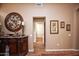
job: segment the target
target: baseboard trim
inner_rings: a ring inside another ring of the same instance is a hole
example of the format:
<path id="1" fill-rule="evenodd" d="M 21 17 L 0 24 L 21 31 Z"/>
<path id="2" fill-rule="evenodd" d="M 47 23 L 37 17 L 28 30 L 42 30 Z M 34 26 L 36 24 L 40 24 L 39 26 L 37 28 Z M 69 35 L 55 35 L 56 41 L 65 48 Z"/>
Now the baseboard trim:
<path id="1" fill-rule="evenodd" d="M 47 49 L 44 51 L 79 51 L 79 49 Z"/>
<path id="2" fill-rule="evenodd" d="M 45 49 L 45 51 L 79 51 L 79 49 Z M 34 49 L 29 49 L 29 52 L 34 52 Z"/>

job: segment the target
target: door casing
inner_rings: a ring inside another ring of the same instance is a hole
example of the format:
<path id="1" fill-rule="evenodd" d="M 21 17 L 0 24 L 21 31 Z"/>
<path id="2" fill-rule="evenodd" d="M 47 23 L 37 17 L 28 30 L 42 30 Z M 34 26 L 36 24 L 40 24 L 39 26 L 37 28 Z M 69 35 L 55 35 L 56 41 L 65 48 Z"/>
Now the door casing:
<path id="1" fill-rule="evenodd" d="M 46 17 L 33 17 L 33 24 L 34 26 L 34 22 L 37 18 L 38 19 L 42 20 L 43 18 L 44 24 L 44 49 L 46 46 Z M 34 27 L 33 26 L 33 28 L 34 28 Z M 34 29 L 33 30 L 34 32 Z"/>

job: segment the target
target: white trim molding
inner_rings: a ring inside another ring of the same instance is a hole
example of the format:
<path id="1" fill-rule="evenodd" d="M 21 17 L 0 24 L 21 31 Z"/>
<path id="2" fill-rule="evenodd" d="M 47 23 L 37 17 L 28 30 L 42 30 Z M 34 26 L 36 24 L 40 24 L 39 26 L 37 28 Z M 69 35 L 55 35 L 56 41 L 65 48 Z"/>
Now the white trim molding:
<path id="1" fill-rule="evenodd" d="M 79 49 L 45 49 L 45 51 L 79 51 Z M 34 49 L 29 49 L 29 52 L 34 52 Z"/>
<path id="2" fill-rule="evenodd" d="M 47 49 L 44 51 L 79 51 L 79 49 Z"/>

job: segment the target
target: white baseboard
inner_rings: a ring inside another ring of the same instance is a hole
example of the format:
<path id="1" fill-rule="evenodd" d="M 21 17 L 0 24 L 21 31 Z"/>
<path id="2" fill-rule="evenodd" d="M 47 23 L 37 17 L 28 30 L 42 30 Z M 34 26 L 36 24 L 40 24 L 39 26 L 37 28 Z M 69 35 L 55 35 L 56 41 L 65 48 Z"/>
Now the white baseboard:
<path id="1" fill-rule="evenodd" d="M 44 51 L 79 51 L 79 49 L 47 49 Z"/>
<path id="2" fill-rule="evenodd" d="M 45 51 L 79 51 L 79 49 L 45 49 Z M 29 49 L 29 52 L 34 52 L 34 49 Z"/>

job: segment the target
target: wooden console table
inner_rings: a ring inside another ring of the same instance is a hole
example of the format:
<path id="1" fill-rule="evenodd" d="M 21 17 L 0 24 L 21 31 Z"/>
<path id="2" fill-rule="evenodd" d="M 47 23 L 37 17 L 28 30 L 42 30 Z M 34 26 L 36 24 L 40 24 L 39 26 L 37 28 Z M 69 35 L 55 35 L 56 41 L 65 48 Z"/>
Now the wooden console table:
<path id="1" fill-rule="evenodd" d="M 7 37 L 2 37 L 4 36 L 0 37 L 0 53 L 5 53 L 6 45 L 9 47 L 9 55 L 12 56 L 22 56 L 27 54 L 28 52 L 28 36 L 24 36 L 14 37 L 11 36 Z"/>

